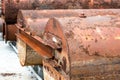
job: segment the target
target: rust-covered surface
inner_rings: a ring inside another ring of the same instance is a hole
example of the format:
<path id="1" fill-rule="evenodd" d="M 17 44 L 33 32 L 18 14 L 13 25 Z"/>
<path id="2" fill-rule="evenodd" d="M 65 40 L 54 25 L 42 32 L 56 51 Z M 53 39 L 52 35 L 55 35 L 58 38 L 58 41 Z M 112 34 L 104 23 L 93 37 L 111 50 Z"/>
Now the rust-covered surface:
<path id="1" fill-rule="evenodd" d="M 25 43 L 34 49 L 40 54 L 42 54 L 40 53 L 44 54 L 43 56 L 47 55 L 46 56 L 50 58 L 52 57 L 50 50 L 47 52 L 44 51 L 43 53 L 42 52 L 40 49 L 41 49 L 41 46 L 39 46 L 39 41 L 40 42 L 42 42 L 42 38 L 43 36 L 44 30 L 46 26 L 48 19 L 54 17 L 62 17 L 69 16 L 67 17 L 76 16 L 76 17 L 80 15 L 72 10 L 44 10 L 40 11 L 36 10 L 23 10 L 19 12 L 18 17 L 17 25 L 16 25 L 20 31 L 18 31 L 18 33 L 17 37 L 22 40 L 23 40 L 24 44 Z M 46 43 L 44 42 L 41 44 L 46 45 Z M 38 47 L 39 47 L 39 49 L 35 48 Z M 37 41 L 38 43 L 36 43 L 36 39 Z M 43 47 L 44 49 L 42 50 L 45 50 L 45 48 Z M 25 33 L 30 33 L 28 34 Z M 35 42 L 34 40 L 35 38 Z"/>
<path id="2" fill-rule="evenodd" d="M 34 10 L 35 9 L 89 9 L 93 8 L 91 9 L 96 8 L 96 9 L 100 8 L 98 9 L 103 8 L 101 9 L 108 8 L 106 9 L 110 8 L 108 9 L 113 8 L 120 8 L 120 1 L 118 0 L 2 0 L 2 13 L 5 17 L 5 21 L 8 23 L 15 23 L 17 18 L 18 11 L 21 9 L 28 9 L 26 10 L 30 9 Z"/>
<path id="3" fill-rule="evenodd" d="M 26 10 L 31 9 L 36 9 L 34 8 L 38 7 L 39 2 L 41 1 L 37 0 L 2 0 L 2 13 L 5 17 L 5 20 L 6 22 L 11 24 L 12 22 L 12 24 L 15 23 L 16 23 L 17 15 L 19 10 L 22 9 L 28 9 Z"/>
<path id="4" fill-rule="evenodd" d="M 36 36 L 42 37 L 44 30 L 45 27 L 49 18 L 56 17 L 64 17 L 68 16 L 66 17 L 77 16 L 75 17 L 79 16 L 79 12 L 78 14 L 77 11 L 71 10 L 21 10 L 20 12 L 19 10 L 17 21 L 17 25 L 18 23 L 19 27 L 24 27 L 26 31 L 28 31 L 32 33 L 34 35 L 38 35 Z"/>
<path id="5" fill-rule="evenodd" d="M 79 16 L 79 15 L 76 10 L 74 13 L 74 10 L 21 10 L 20 12 L 19 10 L 17 21 L 17 25 L 18 23 L 19 27 L 25 27 L 25 30 L 29 32 L 31 32 L 32 35 L 36 35 L 40 37 L 42 37 L 42 35 L 44 31 L 45 26 L 49 18 L 56 17 L 61 17 L 70 16 L 68 17 L 75 16 Z M 9 39 L 7 39 L 11 36 L 11 37 L 15 37 L 15 35 L 13 35 L 16 29 L 15 27 L 9 26 L 11 27 L 7 26 L 4 25 L 3 28 L 3 34 L 4 32 L 3 36 L 8 37 L 8 38 L 5 38 L 7 42 L 8 40 L 13 41 L 17 40 L 15 38 Z M 8 34 L 6 33 L 10 32 L 12 33 Z M 7 35 L 11 35 L 9 36 Z"/>
<path id="6" fill-rule="evenodd" d="M 21 9 L 25 10 L 23 9 L 28 10 L 35 9 L 39 6 L 40 0 L 1 0 L 2 2 L 1 6 L 2 4 L 2 13 L 4 20 L 5 18 L 5 23 L 8 25 L 12 25 L 16 24 L 17 20 L 17 15 L 19 10 Z M 9 36 L 4 32 L 8 31 L 9 32 L 13 32 L 5 29 L 9 29 L 4 27 L 6 26 L 3 26 L 3 38 L 7 39 L 5 40 L 8 41 L 8 39 L 4 38 L 7 36 Z M 9 35 L 14 37 L 16 36 L 14 36 L 10 33 Z M 14 29 L 14 27 L 11 29 L 10 30 Z M 12 41 L 14 40 L 9 40 L 11 41 Z M 7 25 L 6 27 L 8 27 Z M 14 32 L 13 34 L 15 34 Z"/>
<path id="7" fill-rule="evenodd" d="M 87 17 L 71 17 L 57 18 L 53 18 L 48 21 L 47 26 L 45 29 L 44 38 L 45 41 L 48 42 L 52 42 L 47 44 L 52 48 L 54 43 L 54 57 L 55 55 L 54 60 L 56 60 L 58 65 L 60 65 L 60 66 L 64 72 L 65 73 L 61 73 L 62 75 L 66 74 L 66 79 L 64 80 L 81 80 L 79 79 L 88 80 L 93 79 L 98 80 L 102 79 L 105 80 L 107 79 L 112 80 L 119 79 L 120 75 L 119 73 L 120 69 L 119 66 L 120 58 L 119 60 L 120 54 L 120 48 L 119 50 L 120 44 L 120 16 L 119 12 L 120 10 L 83 10 L 84 14 Z M 60 47 L 55 47 L 56 45 Z"/>
<path id="8" fill-rule="evenodd" d="M 40 37 L 32 35 L 31 34 L 31 33 L 27 31 L 26 32 L 24 28 L 18 28 L 18 33 L 15 35 L 17 35 L 17 39 L 21 40 L 27 45 L 33 49 L 35 51 L 42 57 L 40 58 L 44 58 L 47 59 L 48 58 L 52 58 L 53 57 L 52 54 L 52 48 L 44 44 L 44 42 Z M 25 46 L 25 48 L 26 48 L 26 47 Z"/>
<path id="9" fill-rule="evenodd" d="M 17 21 L 17 15 L 19 10 L 32 10 L 39 9 L 37 10 L 46 9 L 99 9 L 97 8 L 102 9 L 107 9 L 116 8 L 120 8 L 120 1 L 118 0 L 1 0 L 2 2 L 2 14 L 4 18 L 6 23 L 9 24 L 15 24 Z M 6 36 L 5 34 L 3 37 Z M 5 32 L 4 30 L 3 32 Z"/>
<path id="10" fill-rule="evenodd" d="M 16 35 L 15 35 L 17 31 L 17 27 L 14 25 L 5 25 L 4 23 L 3 30 L 4 28 L 3 33 L 4 39 L 7 41 L 16 41 Z M 5 29 L 5 33 L 4 31 Z"/>
<path id="11" fill-rule="evenodd" d="M 59 68 L 61 67 L 57 64 L 55 63 L 58 63 L 54 60 L 55 61 L 48 60 L 50 61 L 44 60 L 43 61 L 43 68 L 44 80 L 65 80 L 65 77 L 61 75 L 61 73 L 57 71 L 61 71 L 62 73 L 62 69 Z M 53 64 L 54 62 L 54 66 Z M 56 69 L 57 69 L 57 70 L 56 71 Z"/>
<path id="12" fill-rule="evenodd" d="M 120 0 L 42 0 L 41 2 L 44 7 L 46 7 L 54 9 L 89 9 L 93 8 L 97 9 L 101 9 L 105 8 L 103 9 L 114 8 L 120 8 Z"/>
<path id="13" fill-rule="evenodd" d="M 88 0 L 90 1 L 89 4 L 89 8 L 102 8 L 100 9 L 107 8 L 120 8 L 120 0 Z"/>

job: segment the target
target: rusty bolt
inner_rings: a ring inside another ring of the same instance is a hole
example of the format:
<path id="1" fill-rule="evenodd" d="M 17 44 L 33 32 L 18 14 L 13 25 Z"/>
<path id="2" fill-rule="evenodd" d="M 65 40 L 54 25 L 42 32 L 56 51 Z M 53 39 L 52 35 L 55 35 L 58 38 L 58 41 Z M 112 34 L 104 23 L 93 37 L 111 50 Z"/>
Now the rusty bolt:
<path id="1" fill-rule="evenodd" d="M 78 16 L 81 18 L 86 18 L 86 17 L 84 13 L 83 13 Z"/>

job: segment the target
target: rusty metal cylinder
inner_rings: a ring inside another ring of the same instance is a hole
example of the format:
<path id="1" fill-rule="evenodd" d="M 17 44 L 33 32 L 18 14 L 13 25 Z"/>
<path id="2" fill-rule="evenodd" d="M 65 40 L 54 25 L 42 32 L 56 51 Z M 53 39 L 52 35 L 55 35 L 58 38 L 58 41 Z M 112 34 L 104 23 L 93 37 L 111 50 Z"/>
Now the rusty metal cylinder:
<path id="1" fill-rule="evenodd" d="M 33 49 L 34 50 L 43 57 L 43 56 L 48 57 L 52 58 L 51 57 L 51 54 L 49 54 L 50 52 L 49 50 L 48 53 L 44 51 L 48 51 L 47 50 L 45 47 L 43 51 L 43 48 L 42 50 L 40 49 L 44 47 L 43 46 L 41 47 L 39 43 L 35 43 L 37 42 L 41 42 L 41 39 L 43 36 L 44 31 L 47 23 L 49 19 L 49 18 L 56 17 L 62 17 L 69 16 L 67 17 L 76 16 L 76 17 L 80 15 L 78 13 L 73 11 L 74 10 L 20 10 L 18 14 L 17 22 L 17 26 L 19 30 L 18 31 L 17 38 L 19 42 L 18 43 L 18 52 L 20 56 L 19 57 L 22 64 L 23 65 L 28 65 L 30 63 L 29 56 L 33 57 L 33 59 L 31 59 L 35 62 L 30 64 L 35 65 L 36 63 L 39 64 L 39 59 L 43 59 L 41 58 L 38 59 L 38 61 L 35 57 L 37 56 L 31 56 L 33 55 L 29 54 L 29 52 L 31 53 L 29 49 L 26 47 L 30 46 L 32 48 L 31 50 Z M 34 41 L 34 39 L 30 41 L 31 38 L 35 38 L 37 40 L 39 41 Z M 23 46 L 22 46 L 23 43 L 27 45 L 29 46 Z M 39 48 L 36 48 L 36 46 L 38 47 L 39 45 Z M 20 36 L 22 35 L 22 37 L 18 37 Z M 21 51 L 21 47 L 23 48 Z M 20 30 L 23 29 L 23 31 Z M 29 33 L 31 34 L 26 34 Z M 25 52 L 26 49 L 26 54 Z M 25 37 L 25 41 L 24 39 Z M 27 40 L 28 38 L 28 42 Z M 44 45 L 46 44 L 42 44 Z M 28 36 L 30 37 L 27 37 Z"/>
<path id="2" fill-rule="evenodd" d="M 77 16 L 75 17 L 79 16 L 79 13 L 77 11 L 71 10 L 21 10 L 20 12 L 19 10 L 18 16 L 17 23 L 19 26 L 20 27 L 25 28 L 26 31 L 30 32 L 34 35 L 42 37 L 43 33 L 44 33 L 44 29 L 46 25 L 49 18 L 56 17 L 66 17 Z"/>
<path id="3" fill-rule="evenodd" d="M 47 5 L 45 6 L 50 7 L 54 9 L 92 9 L 90 8 L 95 9 L 93 8 L 97 9 L 101 9 L 116 8 L 120 8 L 120 1 L 118 0 L 43 0 L 41 1 L 42 5 Z"/>
<path id="4" fill-rule="evenodd" d="M 16 25 L 6 25 L 5 28 L 5 32 L 3 33 L 5 33 L 4 37 L 5 41 L 16 41 L 16 35 L 15 34 L 17 33 L 17 29 Z"/>
<path id="5" fill-rule="evenodd" d="M 120 58 L 120 14 L 119 12 L 120 10 L 102 10 L 104 11 L 98 10 L 88 10 L 87 12 L 91 13 L 89 15 L 85 14 L 87 10 L 83 10 L 86 17 L 73 17 L 57 18 L 53 18 L 49 20 L 45 29 L 44 38 L 45 42 L 51 42 L 47 44 L 52 47 L 54 43 L 54 46 L 60 46 L 53 49 L 55 50 L 54 54 L 55 58 L 53 61 L 56 61 L 56 64 L 60 66 L 56 66 L 54 67 L 58 67 L 54 69 L 59 72 L 67 79 L 64 80 L 79 80 L 83 79 L 88 80 L 93 79 L 97 80 L 99 79 L 108 80 L 106 79 L 113 80 L 118 79 L 120 78 L 119 74 L 120 66 L 119 62 L 120 62 L 119 56 Z M 48 64 L 55 65 L 55 64 L 51 61 L 49 59 Z M 93 12 L 94 14 L 94 15 L 92 14 Z M 55 78 L 54 75 L 53 78 Z M 59 79 L 54 79 L 57 80 Z M 112 11 L 112 15 L 111 13 Z"/>
<path id="6" fill-rule="evenodd" d="M 1 0 L 2 2 L 1 6 L 2 4 L 2 15 L 5 20 L 5 25 L 4 24 L 3 27 L 3 39 L 4 37 L 6 41 L 10 40 L 11 41 L 15 41 L 15 37 L 15 33 L 12 32 L 13 30 L 15 31 L 13 32 L 17 32 L 15 30 L 17 29 L 15 28 L 10 26 L 10 27 L 9 29 L 9 26 L 5 26 L 7 25 L 14 25 L 17 21 L 17 15 L 19 10 L 22 9 L 28 9 L 26 10 L 31 9 L 36 9 L 34 8 L 38 7 L 38 5 L 40 1 L 38 0 Z M 14 35 L 10 34 L 12 33 L 9 34 L 11 38 L 9 39 L 7 38 L 9 38 L 8 34 L 5 33 L 8 33 L 9 31 L 10 33 L 11 31 Z M 10 31 L 8 30 L 12 30 Z M 8 31 L 8 32 L 5 32 L 7 31 Z"/>
<path id="7" fill-rule="evenodd" d="M 17 15 L 19 10 L 21 9 L 25 10 L 24 9 L 30 10 L 28 9 L 36 9 L 37 6 L 38 8 L 40 1 L 38 0 L 2 0 L 2 14 L 4 15 L 6 23 L 11 24 L 16 23 Z"/>
<path id="8" fill-rule="evenodd" d="M 22 10 L 27 9 L 27 10 L 30 9 L 80 9 L 87 8 L 85 9 L 94 8 L 120 8 L 120 4 L 119 6 L 120 1 L 119 0 L 113 1 L 115 0 L 107 0 L 109 1 L 103 0 L 98 1 L 90 0 L 71 0 L 73 1 L 69 0 L 50 0 L 52 1 L 48 0 L 2 0 L 2 13 L 5 17 L 5 21 L 8 23 L 15 23 L 17 18 L 17 14 L 20 9 L 24 9 Z"/>
<path id="9" fill-rule="evenodd" d="M 120 4 L 119 6 L 120 1 L 115 0 L 117 1 L 109 0 L 111 1 L 107 0 L 109 1 L 104 0 L 102 1 L 103 0 L 98 1 L 90 0 L 71 0 L 73 1 L 69 0 L 1 0 L 2 2 L 2 14 L 5 20 L 6 24 L 15 24 L 17 21 L 17 17 L 18 11 L 22 9 L 23 10 L 31 10 L 40 9 L 38 10 L 45 9 L 83 9 L 98 8 L 120 8 Z M 5 29 L 5 26 L 2 27 Z M 3 37 L 5 36 L 7 35 L 3 35 Z M 6 31 L 2 31 L 4 32 Z M 6 33 L 2 33 L 4 34 Z"/>
<path id="10" fill-rule="evenodd" d="M 28 10 L 43 9 L 64 9 L 64 7 L 59 8 L 59 4 L 58 6 L 53 6 L 53 5 L 57 5 L 53 3 L 55 2 L 53 1 L 52 1 L 47 2 L 47 0 L 43 0 L 48 3 L 47 4 L 39 0 L 2 0 L 2 14 L 4 15 L 6 23 L 8 24 L 12 24 L 16 23 L 18 11 L 22 9 L 23 10 Z M 51 5 L 48 4 L 52 4 L 52 6 L 51 8 Z"/>

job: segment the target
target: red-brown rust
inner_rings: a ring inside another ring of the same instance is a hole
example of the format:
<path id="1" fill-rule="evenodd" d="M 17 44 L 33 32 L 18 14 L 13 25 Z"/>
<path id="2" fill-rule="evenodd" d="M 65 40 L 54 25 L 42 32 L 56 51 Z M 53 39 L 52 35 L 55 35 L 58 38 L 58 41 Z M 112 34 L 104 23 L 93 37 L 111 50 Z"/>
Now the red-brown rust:
<path id="1" fill-rule="evenodd" d="M 42 37 L 42 35 L 44 31 L 45 26 L 49 18 L 54 17 L 62 17 L 69 16 L 67 17 L 74 16 L 79 16 L 79 12 L 78 14 L 77 11 L 71 10 L 40 10 L 42 11 L 36 10 L 21 10 L 20 12 L 19 10 L 18 17 L 18 21 L 17 21 L 19 26 L 21 27 L 25 27 L 26 29 L 25 30 L 30 32 L 33 34 L 31 35 L 36 35 Z M 4 32 L 7 31 L 9 32 L 9 30 L 7 30 L 8 28 L 7 29 L 8 25 L 5 30 L 3 25 L 3 30 L 4 28 L 3 32 L 4 33 L 3 35 L 7 37 L 9 36 L 5 33 Z M 6 37 L 6 41 L 10 40 L 11 39 L 7 39 Z M 15 30 L 17 29 L 12 28 Z M 12 34 L 11 36 L 13 36 Z"/>
<path id="2" fill-rule="evenodd" d="M 85 18 L 86 16 L 95 15 L 101 15 L 105 14 L 108 15 L 106 14 L 110 15 L 114 15 L 118 13 L 117 9 L 116 11 L 115 9 L 114 12 L 113 12 L 109 10 L 104 10 L 106 11 L 100 10 L 95 10 L 97 11 L 93 10 L 40 10 L 42 11 L 34 10 L 23 10 L 19 12 L 18 19 L 18 24 L 20 24 L 20 26 L 26 27 L 30 27 L 28 28 L 27 29 L 29 30 L 31 27 L 32 32 L 31 30 L 31 33 L 41 36 L 44 31 L 43 28 L 45 27 L 42 27 L 46 24 L 47 19 L 44 19 L 43 18 L 59 17 L 65 17 L 65 16 L 69 17 L 74 16 L 78 16 L 82 17 L 80 16 L 84 13 Z M 43 19 L 42 23 L 43 25 L 43 26 L 39 26 L 41 23 L 38 22 L 42 20 Z M 26 24 L 30 21 L 33 21 L 29 24 Z M 35 26 L 33 27 L 29 26 L 31 25 Z M 43 29 L 39 31 L 40 28 L 41 28 Z M 3 29 L 3 33 L 5 32 Z M 2 35 L 6 36 L 5 34 Z M 4 30 L 4 25 L 3 28 Z"/>
<path id="3" fill-rule="evenodd" d="M 17 33 L 17 38 L 21 39 L 21 40 L 29 46 L 34 50 L 37 52 L 39 53 L 37 54 L 40 54 L 43 58 L 47 59 L 45 58 L 52 58 L 52 49 L 49 47 L 45 45 L 44 44 L 42 40 L 40 41 L 39 39 L 39 41 L 34 38 L 34 37 L 30 35 L 30 33 L 24 31 L 24 29 L 20 28 L 19 29 L 19 33 Z"/>
<path id="4" fill-rule="evenodd" d="M 60 70 L 62 70 L 59 65 L 55 64 L 56 62 L 55 61 L 47 60 L 43 60 L 43 68 L 44 80 L 51 80 L 49 79 L 54 80 L 66 80 L 64 76 L 60 75 L 62 74 L 57 71 L 63 72 Z"/>
<path id="5" fill-rule="evenodd" d="M 79 16 L 79 12 L 78 14 L 75 10 L 75 13 L 74 10 L 50 10 L 52 11 L 48 10 L 44 10 L 40 11 L 36 10 L 32 11 L 34 10 L 23 10 L 19 12 L 18 19 L 18 27 L 23 27 L 26 29 L 23 31 L 28 32 L 29 32 L 33 35 L 31 36 L 36 36 L 34 35 L 41 37 L 42 37 L 43 34 L 42 34 L 44 31 L 45 25 L 46 25 L 49 18 L 54 17 L 63 17 L 67 16 L 68 17 L 75 16 Z M 39 41 L 37 38 L 36 39 Z M 44 44 L 47 45 L 49 44 Z"/>
<path id="6" fill-rule="evenodd" d="M 33 19 L 29 18 L 25 21 L 27 22 L 24 27 L 25 27 L 25 31 L 27 31 L 31 33 L 32 35 L 36 35 L 37 36 L 42 37 L 44 30 L 45 26 L 47 23 L 48 19 L 43 18 L 45 19 Z"/>
<path id="7" fill-rule="evenodd" d="M 91 0 L 71 0 L 73 1 L 69 0 L 51 0 L 53 1 L 45 0 L 41 0 L 43 1 L 37 0 L 2 0 L 2 13 L 5 19 L 5 22 L 8 24 L 15 24 L 17 21 L 17 17 L 18 11 L 21 9 L 25 9 L 23 10 L 28 9 L 26 10 L 30 9 L 29 10 L 33 9 L 31 10 L 38 9 L 72 9 L 70 8 L 75 9 L 90 8 L 118 8 L 120 7 L 119 5 L 119 1 L 105 1 L 107 0 L 99 1 L 99 0 L 97 1 L 97 5 L 96 7 L 96 2 Z M 3 30 L 5 29 L 3 26 Z M 5 36 L 7 35 L 3 35 L 3 37 Z M 7 30 L 3 31 L 4 32 Z"/>
<path id="8" fill-rule="evenodd" d="M 17 15 L 19 10 L 22 9 L 28 9 L 26 10 L 31 9 L 37 9 L 35 8 L 39 6 L 37 5 L 41 2 L 38 0 L 2 0 L 2 13 L 5 17 L 5 20 L 6 22 L 11 24 L 12 23 L 16 23 Z"/>
<path id="9" fill-rule="evenodd" d="M 27 10 L 29 9 L 33 9 L 31 10 L 36 9 L 83 9 L 96 8 L 96 9 L 100 8 L 104 9 L 102 8 L 120 8 L 120 4 L 119 6 L 120 1 L 118 0 L 113 1 L 115 0 L 2 0 L 2 12 L 5 17 L 5 21 L 8 23 L 15 23 L 17 18 L 17 14 L 20 9 L 24 9 L 22 10 L 27 9 Z"/>
<path id="10" fill-rule="evenodd" d="M 99 52 L 100 51 L 100 54 L 103 56 L 119 56 L 120 54 L 118 53 L 119 51 L 119 46 L 120 46 L 119 42 L 120 38 L 119 40 L 120 34 L 119 36 L 120 32 L 120 27 L 119 29 L 120 21 L 119 23 L 120 18 L 118 17 L 120 14 L 113 15 L 109 15 L 109 13 L 108 11 L 108 15 L 104 14 L 100 15 L 95 15 L 94 17 L 94 15 L 84 18 L 75 17 L 71 18 L 58 18 L 59 21 L 54 20 L 56 19 L 50 20 L 54 22 L 52 23 L 49 22 L 48 26 L 49 25 L 54 26 L 58 28 L 58 25 L 62 26 L 62 30 L 63 29 L 65 33 L 64 33 L 69 40 L 70 37 L 70 39 L 74 38 L 80 42 L 81 40 L 81 47 L 83 43 L 84 47 L 89 49 L 87 50 L 94 51 L 87 54 L 91 55 L 95 53 L 93 52 L 98 52 L 97 54 L 99 54 Z M 51 32 L 56 35 L 60 35 L 61 34 L 57 32 L 59 31 L 56 31 L 52 30 Z M 108 50 L 106 54 L 106 55 L 104 54 L 103 54 L 106 50 L 105 51 L 101 51 L 102 50 L 105 50 L 102 47 L 103 44 L 103 47 L 107 49 Z M 92 45 L 94 45 L 95 50 L 97 51 L 90 50 L 92 49 L 89 47 L 93 47 Z M 52 29 L 52 27 L 49 27 L 45 29 L 48 30 L 48 31 Z M 112 50 L 115 53 L 113 54 L 108 51 Z M 113 49 L 106 45 L 112 45 Z M 96 50 L 100 49 L 101 49 L 101 50 L 98 51 Z M 60 36 L 58 37 L 62 37 L 64 36 Z M 99 46 L 98 48 L 97 46 L 98 44 Z M 94 44 L 96 44 L 96 46 L 95 46 Z M 110 55 L 107 55 L 108 53 Z M 57 24 L 58 23 L 60 24 Z M 101 53 L 102 52 L 102 54 Z"/>
<path id="11" fill-rule="evenodd" d="M 17 31 L 17 27 L 14 25 L 7 25 L 6 24 L 5 29 L 4 37 L 6 41 L 16 41 L 16 37 L 15 34 Z"/>
<path id="12" fill-rule="evenodd" d="M 102 9 L 115 8 L 120 8 L 120 1 L 118 0 L 50 0 L 52 1 L 48 0 L 43 0 L 41 1 L 42 5 L 46 5 L 51 8 L 56 9 L 91 9 L 89 8 L 95 9 L 93 8 L 97 9 L 101 9 L 102 7 Z"/>
<path id="13" fill-rule="evenodd" d="M 90 0 L 89 4 L 89 8 L 120 8 L 120 1 L 118 0 Z"/>
<path id="14" fill-rule="evenodd" d="M 77 11 L 71 10 L 22 10 L 20 11 L 19 11 L 18 15 L 17 24 L 21 27 L 25 27 L 27 31 L 31 32 L 33 35 L 36 35 L 41 37 L 44 31 L 45 25 L 46 25 L 49 18 L 56 17 L 68 17 L 75 16 L 79 16 L 79 13 L 75 12 Z"/>
<path id="15" fill-rule="evenodd" d="M 53 18 L 48 21 L 47 26 L 45 30 L 44 37 L 45 40 L 49 40 L 52 39 L 56 44 L 57 40 L 58 39 L 54 40 L 53 38 L 58 37 L 61 39 L 62 43 L 62 51 L 61 51 L 53 56 L 60 55 L 54 58 L 60 63 L 57 63 L 61 66 L 65 73 L 69 75 L 70 76 L 70 80 L 79 80 L 83 78 L 84 80 L 87 76 L 89 80 L 91 76 L 93 79 L 97 79 L 96 75 L 97 76 L 99 76 L 99 75 L 105 78 L 104 80 L 106 79 L 109 74 L 111 75 L 107 78 L 112 78 L 112 73 L 115 72 L 119 74 L 119 72 L 120 68 L 115 68 L 119 66 L 120 58 L 119 60 L 120 54 L 120 48 L 119 50 L 120 44 L 120 21 L 119 23 L 120 17 L 119 18 L 120 13 L 119 12 L 120 10 L 96 10 L 83 10 L 84 13 L 88 12 L 90 13 L 91 11 L 91 14 L 84 14 L 88 17 L 82 18 L 78 17 L 62 18 Z M 48 34 L 51 34 L 55 36 L 51 38 L 49 38 Z M 117 78 L 118 79 L 116 76 L 113 80 Z M 68 71 L 69 73 L 69 74 L 67 73 Z"/>

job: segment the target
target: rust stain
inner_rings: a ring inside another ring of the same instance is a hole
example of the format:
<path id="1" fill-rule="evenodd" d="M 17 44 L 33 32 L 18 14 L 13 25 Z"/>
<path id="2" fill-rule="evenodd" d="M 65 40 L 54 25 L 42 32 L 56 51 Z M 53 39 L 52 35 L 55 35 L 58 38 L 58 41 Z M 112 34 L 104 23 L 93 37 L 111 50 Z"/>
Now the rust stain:
<path id="1" fill-rule="evenodd" d="M 66 76 L 68 71 L 69 72 L 68 76 L 70 76 L 70 80 L 91 79 L 90 76 L 91 78 L 96 80 L 98 76 L 102 76 L 101 77 L 100 79 L 102 79 L 103 76 L 106 80 L 106 76 L 110 75 L 109 78 L 113 78 L 113 80 L 116 78 L 117 80 L 117 77 L 115 76 L 115 78 L 112 77 L 114 72 L 116 73 L 115 75 L 119 72 L 120 68 L 118 68 L 120 59 L 118 60 L 120 56 L 120 38 L 119 40 L 120 29 L 116 24 L 112 24 L 117 20 L 118 22 L 118 18 L 115 18 L 116 16 L 118 17 L 119 13 L 117 12 L 116 14 L 112 15 L 107 15 L 107 13 L 103 11 L 97 13 L 97 10 L 96 12 L 93 16 L 92 12 L 91 15 L 87 16 L 86 18 L 74 17 L 55 18 L 51 18 L 47 23 L 47 25 L 45 29 L 45 34 L 49 33 L 61 38 L 62 44 L 62 50 L 59 55 L 59 52 L 58 51 L 59 56 L 58 57 L 54 57 L 55 61 L 57 59 L 58 64 L 59 64 L 64 72 L 62 72 L 62 76 L 63 76 L 65 72 Z M 102 15 L 98 15 L 101 14 L 102 12 Z M 46 37 L 46 35 L 43 36 Z M 118 67 L 117 68 L 117 69 L 114 68 Z M 55 23 L 56 25 L 53 24 Z M 67 51 L 68 49 L 68 53 Z M 69 68 L 68 66 L 69 64 Z"/>

